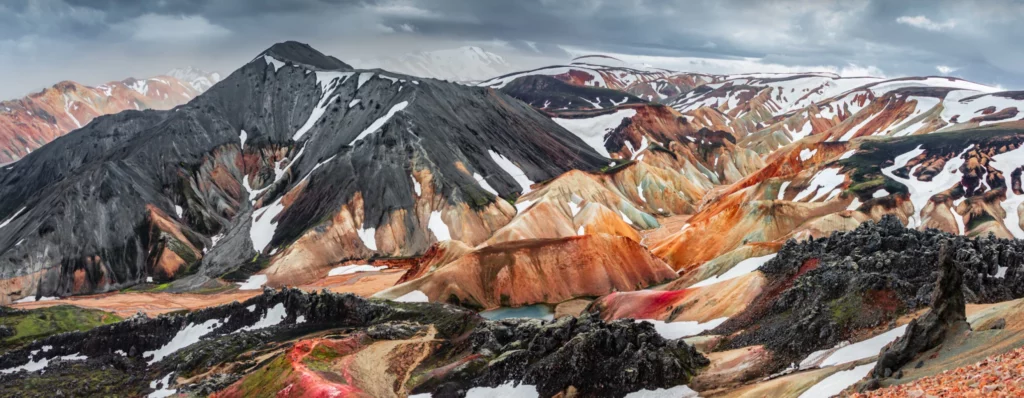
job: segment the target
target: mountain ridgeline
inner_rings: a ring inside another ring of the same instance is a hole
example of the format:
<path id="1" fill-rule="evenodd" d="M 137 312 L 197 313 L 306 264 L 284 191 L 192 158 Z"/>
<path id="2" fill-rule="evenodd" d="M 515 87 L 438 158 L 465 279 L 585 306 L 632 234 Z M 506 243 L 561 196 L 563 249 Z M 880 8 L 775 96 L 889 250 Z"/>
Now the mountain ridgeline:
<path id="1" fill-rule="evenodd" d="M 472 243 L 482 241 L 516 213 L 509 203 L 527 188 L 521 181 L 545 181 L 573 169 L 596 171 L 610 162 L 540 112 L 498 91 L 400 75 L 378 70 L 356 70 L 303 44 L 288 42 L 275 45 L 189 103 L 168 111 L 129 111 L 100 118 L 0 171 L 0 284 L 5 287 L 0 302 L 35 296 L 61 296 L 122 289 L 150 278 L 196 287 L 247 263 L 268 266 L 266 256 L 285 243 L 295 244 L 279 259 L 297 255 L 317 265 L 376 255 L 406 256 L 424 252 L 443 230 L 452 237 Z M 334 244 L 318 244 L 316 253 L 305 251 L 304 239 L 331 240 Z"/>

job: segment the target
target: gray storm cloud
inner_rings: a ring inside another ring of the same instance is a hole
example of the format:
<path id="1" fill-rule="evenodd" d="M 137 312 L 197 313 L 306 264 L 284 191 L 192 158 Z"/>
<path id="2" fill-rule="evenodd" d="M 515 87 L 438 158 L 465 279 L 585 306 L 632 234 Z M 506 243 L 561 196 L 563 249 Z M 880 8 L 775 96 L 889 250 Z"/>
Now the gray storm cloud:
<path id="1" fill-rule="evenodd" d="M 158 74 L 174 67 L 191 65 L 228 73 L 274 42 L 288 40 L 304 41 L 343 60 L 476 44 L 510 57 L 521 55 L 548 62 L 564 62 L 569 52 L 597 52 L 653 57 L 681 67 L 732 68 L 830 68 L 834 70 L 868 71 L 889 76 L 949 73 L 979 82 L 1019 88 L 1024 82 L 1024 69 L 1019 67 L 1024 56 L 1024 30 L 1016 22 L 1024 18 L 1024 0 L 949 1 L 819 0 L 763 1 L 735 0 L 158 0 L 17 0 L 0 3 L 0 76 L 4 76 L 0 98 L 16 97 L 67 78 L 91 84 L 127 77 Z M 673 58 L 702 60 L 698 62 L 670 62 Z"/>

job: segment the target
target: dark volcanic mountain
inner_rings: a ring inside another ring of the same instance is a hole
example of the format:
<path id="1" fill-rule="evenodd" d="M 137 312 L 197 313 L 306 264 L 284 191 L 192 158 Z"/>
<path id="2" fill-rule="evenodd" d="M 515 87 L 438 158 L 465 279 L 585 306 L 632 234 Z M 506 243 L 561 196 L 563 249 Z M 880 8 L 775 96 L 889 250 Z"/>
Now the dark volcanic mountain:
<path id="1" fill-rule="evenodd" d="M 565 110 L 578 110 L 610 108 L 628 104 L 643 104 L 645 101 L 630 94 L 610 89 L 598 87 L 572 85 L 550 76 L 542 75 L 527 75 L 516 79 L 501 88 L 501 91 L 540 109 L 548 111 Z"/>
<path id="2" fill-rule="evenodd" d="M 356 70 L 303 44 L 288 42 L 275 45 L 188 104 L 169 111 L 130 111 L 100 118 L 0 171 L 0 275 L 4 288 L 0 303 L 29 296 L 69 295 L 118 289 L 152 278 L 162 282 L 186 277 L 187 286 L 198 286 L 247 262 L 254 270 L 269 265 L 281 275 L 302 273 L 305 268 L 378 255 L 411 255 L 425 251 L 433 241 L 452 238 L 477 245 L 516 214 L 510 203 L 532 182 L 548 180 L 572 169 L 595 170 L 610 163 L 580 140 L 531 107 L 497 91 L 405 76 L 378 70 Z"/>

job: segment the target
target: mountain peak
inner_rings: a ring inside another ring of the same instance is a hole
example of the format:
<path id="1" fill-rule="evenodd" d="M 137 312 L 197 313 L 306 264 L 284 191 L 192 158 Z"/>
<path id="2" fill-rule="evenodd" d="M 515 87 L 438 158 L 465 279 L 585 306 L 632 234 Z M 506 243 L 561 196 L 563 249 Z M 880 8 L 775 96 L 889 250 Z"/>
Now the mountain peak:
<path id="1" fill-rule="evenodd" d="M 307 44 L 294 41 L 286 41 L 275 44 L 260 54 L 264 56 L 269 56 L 281 61 L 291 61 L 292 63 L 304 65 L 312 67 L 316 69 L 335 70 L 343 69 L 347 70 L 353 67 L 332 56 L 325 55 Z"/>
<path id="2" fill-rule="evenodd" d="M 189 84 L 195 89 L 200 92 L 206 91 L 214 84 L 221 80 L 220 74 L 215 72 L 210 73 L 191 66 L 183 68 L 176 68 L 171 70 L 166 73 L 167 76 L 173 77 L 181 81 Z"/>

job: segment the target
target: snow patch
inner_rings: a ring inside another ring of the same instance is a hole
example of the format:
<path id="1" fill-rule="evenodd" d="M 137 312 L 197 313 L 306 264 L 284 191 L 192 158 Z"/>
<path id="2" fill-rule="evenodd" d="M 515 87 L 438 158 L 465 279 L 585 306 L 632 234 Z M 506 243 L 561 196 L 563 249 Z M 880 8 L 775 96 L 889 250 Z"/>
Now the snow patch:
<path id="1" fill-rule="evenodd" d="M 625 396 L 625 398 L 699 398 L 699 394 L 688 387 L 689 386 L 681 385 L 665 389 L 643 390 L 630 393 Z"/>
<path id="2" fill-rule="evenodd" d="M 377 119 L 368 127 L 361 132 L 351 143 L 354 143 L 377 131 L 392 117 L 398 112 L 404 110 L 408 105 L 408 101 L 404 101 L 395 105 L 389 110 L 387 114 Z"/>
<path id="3" fill-rule="evenodd" d="M 822 361 L 819 367 L 825 367 L 843 364 L 872 357 L 877 356 L 883 347 L 905 334 L 907 327 L 908 326 L 904 325 L 863 341 L 845 346 L 836 351 Z"/>
<path id="4" fill-rule="evenodd" d="M 357 83 L 357 90 L 359 89 L 368 81 L 375 75 L 375 73 L 369 72 L 364 72 L 359 75 Z"/>
<path id="5" fill-rule="evenodd" d="M 48 366 L 51 359 L 47 358 L 43 358 L 38 360 L 31 360 L 26 364 L 11 368 L 5 369 L 0 369 L 0 374 L 6 374 L 15 373 L 23 370 L 29 372 L 35 372 L 44 369 Z M 72 355 L 62 356 L 58 359 L 65 361 L 82 360 L 86 360 L 87 356 L 82 356 L 77 353 Z M 33 351 L 33 356 L 35 352 Z"/>
<path id="6" fill-rule="evenodd" d="M 273 57 L 268 55 L 264 55 L 264 59 L 265 61 L 268 65 L 272 65 L 274 68 L 275 74 L 281 68 L 285 66 L 285 63 Z"/>
<path id="7" fill-rule="evenodd" d="M 373 272 L 383 270 L 388 268 L 385 266 L 359 265 L 347 265 L 345 266 L 337 267 L 330 270 L 328 274 L 329 277 L 334 276 L 339 276 L 353 274 L 363 272 Z"/>
<path id="8" fill-rule="evenodd" d="M 417 196 L 419 196 L 422 194 L 421 185 L 416 179 L 414 175 L 410 175 L 414 185 L 414 190 Z"/>
<path id="9" fill-rule="evenodd" d="M 37 299 L 35 296 L 28 296 L 14 302 L 15 303 L 23 303 L 38 302 L 51 301 L 58 300 L 58 297 L 50 297 L 44 296 Z"/>
<path id="10" fill-rule="evenodd" d="M 169 397 L 175 394 L 178 390 L 170 388 L 170 378 L 173 373 L 168 373 L 163 379 L 159 380 L 155 380 L 150 383 L 150 388 L 156 390 L 148 395 L 148 398 L 162 398 Z"/>
<path id="11" fill-rule="evenodd" d="M 484 178 L 484 177 L 477 173 L 473 173 L 473 177 L 477 182 L 480 187 L 496 196 L 500 196 L 496 190 L 492 188 L 489 184 Z"/>
<path id="12" fill-rule="evenodd" d="M 244 331 L 251 331 L 265 328 L 278 325 L 287 317 L 286 309 L 283 303 L 278 303 L 264 314 L 264 316 L 254 324 L 250 326 L 244 327 L 238 330 L 239 332 Z"/>
<path id="13" fill-rule="evenodd" d="M 428 223 L 428 228 L 434 235 L 437 239 L 438 242 L 451 240 L 450 230 L 443 220 L 439 211 L 432 211 Z"/>
<path id="14" fill-rule="evenodd" d="M 148 363 L 151 365 L 176 352 L 200 341 L 200 339 L 219 327 L 224 323 L 217 319 L 211 319 L 199 325 L 191 323 L 181 330 L 166 344 L 157 350 L 149 351 L 143 353 L 143 358 L 153 357 Z"/>
<path id="15" fill-rule="evenodd" d="M 377 249 L 375 238 L 375 228 L 365 228 L 357 231 L 359 237 L 362 241 L 365 246 L 372 251 L 376 251 Z"/>
<path id="16" fill-rule="evenodd" d="M 241 149 L 244 150 L 246 141 L 248 137 L 246 132 L 242 129 L 239 136 L 240 140 Z"/>
<path id="17" fill-rule="evenodd" d="M 874 361 L 873 363 L 862 365 L 849 370 L 837 372 L 822 380 L 800 395 L 799 398 L 811 398 L 830 397 L 839 393 L 851 386 L 868 375 L 875 365 Z"/>
<path id="18" fill-rule="evenodd" d="M 252 275 L 244 282 L 237 283 L 239 286 L 239 290 L 257 290 L 262 288 L 266 284 L 267 280 L 267 275 Z"/>
<path id="19" fill-rule="evenodd" d="M 393 300 L 393 301 L 398 302 L 429 302 L 429 298 L 426 294 L 419 290 L 415 290 Z"/>
<path id="20" fill-rule="evenodd" d="M 306 122 L 292 137 L 293 141 L 297 141 L 305 135 L 320 119 L 326 111 L 333 98 L 328 94 L 331 94 L 337 86 L 345 82 L 353 74 L 349 72 L 328 72 L 316 71 L 317 82 L 320 87 L 321 95 L 319 102 L 313 110 Z"/>
<path id="21" fill-rule="evenodd" d="M 266 207 L 253 211 L 252 216 L 252 223 L 250 229 L 250 236 L 254 249 L 259 252 L 263 252 L 271 242 L 276 231 L 277 224 L 274 220 L 285 208 L 280 199 Z M 254 199 L 253 195 L 257 195 L 267 188 L 262 190 L 250 192 L 250 199 Z M 247 186 L 247 177 L 244 184 Z"/>
<path id="22" fill-rule="evenodd" d="M 776 257 L 777 253 L 764 256 L 749 258 L 738 263 L 726 272 L 722 274 L 704 280 L 689 287 L 691 288 L 709 286 L 724 281 L 740 277 L 755 271 L 768 261 Z"/>
<path id="23" fill-rule="evenodd" d="M 726 321 L 728 317 L 724 317 L 702 323 L 695 321 L 673 322 L 667 322 L 659 320 L 651 320 L 637 319 L 636 322 L 649 322 L 653 324 L 656 330 L 663 338 L 670 339 L 677 339 L 696 335 L 708 330 L 714 329 Z"/>
<path id="24" fill-rule="evenodd" d="M 526 176 L 524 171 L 508 159 L 505 157 L 491 150 L 487 151 L 494 162 L 514 179 L 523 189 L 522 194 L 525 194 L 531 191 L 531 187 L 535 182 L 531 180 Z"/>
<path id="25" fill-rule="evenodd" d="M 802 161 L 806 161 L 810 159 L 817 153 L 817 149 L 811 150 L 804 148 L 799 154 L 800 158 Z"/>
<path id="26" fill-rule="evenodd" d="M 633 118 L 636 114 L 636 110 L 632 109 L 622 109 L 613 113 L 589 118 L 573 119 L 553 118 L 552 120 L 581 139 L 604 157 L 611 157 L 608 151 L 605 147 L 605 135 L 619 126 L 624 118 Z"/>
<path id="27" fill-rule="evenodd" d="M 845 181 L 846 176 L 840 172 L 840 168 L 830 168 L 819 171 L 812 179 L 808 187 L 798 194 L 793 200 L 796 202 L 802 201 L 812 194 L 816 194 L 808 202 L 814 202 L 828 193 L 834 190 Z"/>
<path id="28" fill-rule="evenodd" d="M 523 384 L 516 385 L 511 381 L 497 387 L 476 387 L 469 389 L 466 393 L 466 398 L 492 398 L 496 397 L 509 398 L 535 398 L 540 396 L 535 386 Z"/>

